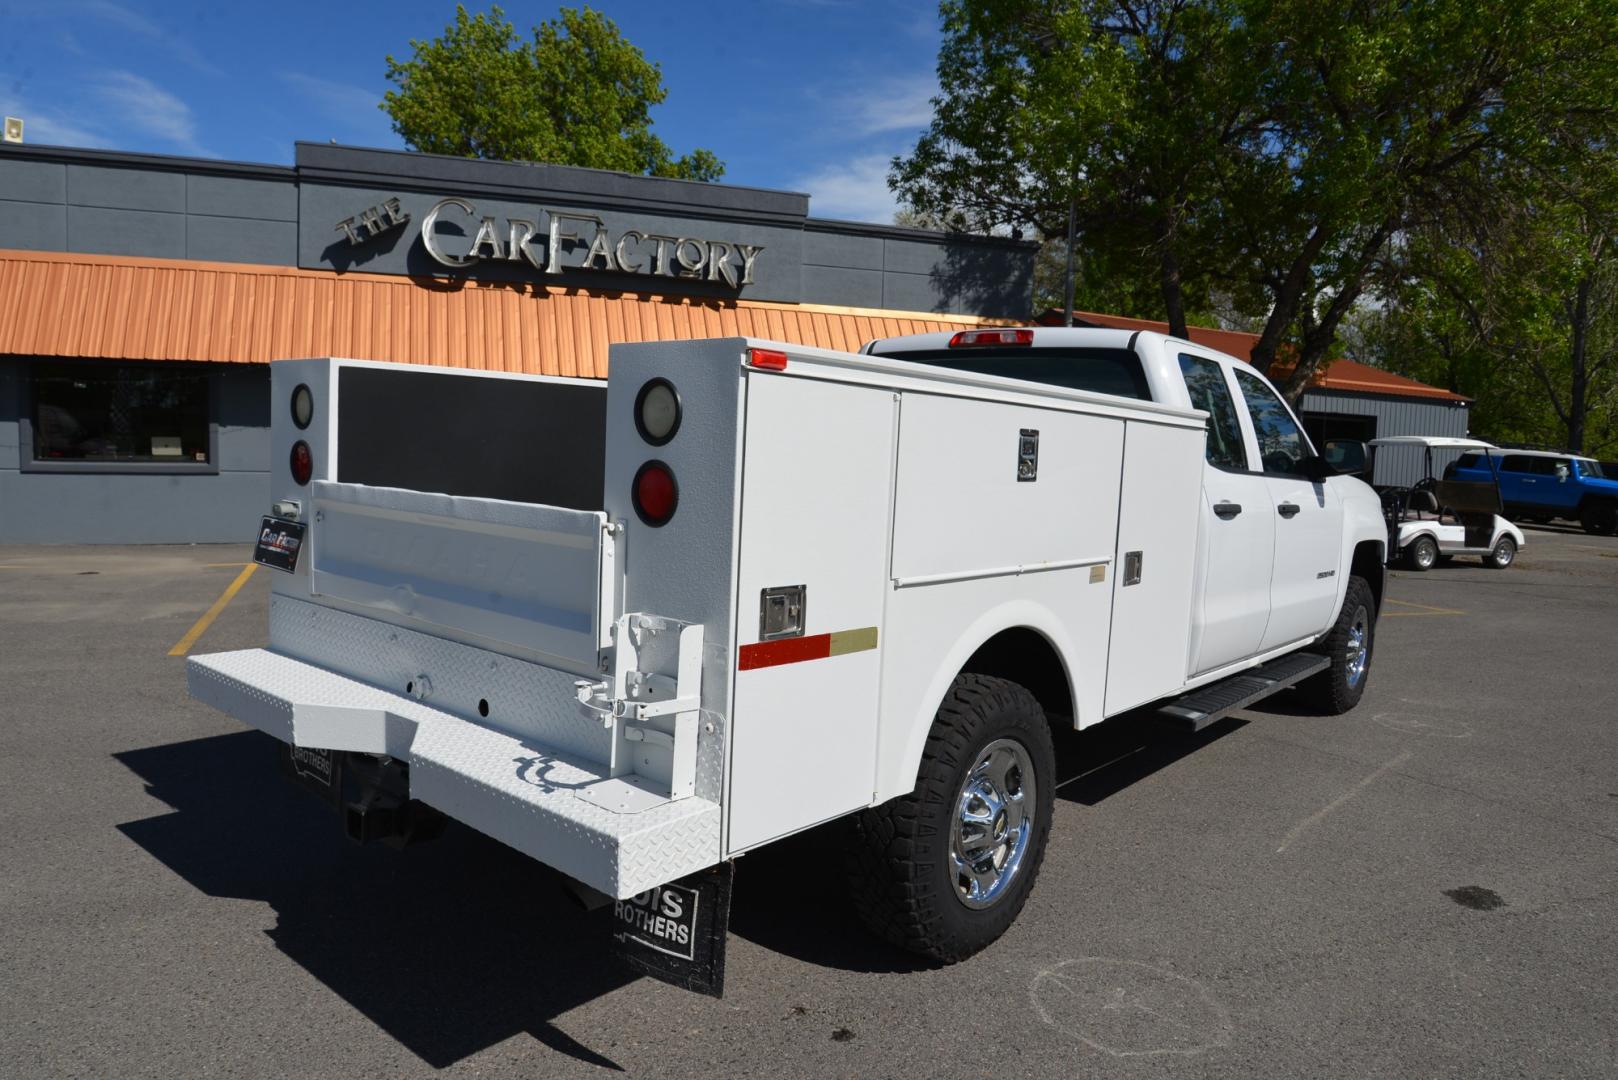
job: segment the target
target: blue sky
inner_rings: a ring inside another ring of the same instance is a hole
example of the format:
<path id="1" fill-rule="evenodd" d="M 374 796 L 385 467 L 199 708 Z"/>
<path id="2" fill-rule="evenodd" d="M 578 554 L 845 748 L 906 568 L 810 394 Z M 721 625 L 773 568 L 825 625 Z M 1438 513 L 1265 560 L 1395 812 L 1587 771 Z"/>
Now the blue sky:
<path id="1" fill-rule="evenodd" d="M 26 120 L 26 141 L 287 164 L 297 139 L 394 148 L 402 145 L 377 105 L 386 88 L 385 55 L 408 56 L 410 40 L 435 37 L 453 17 L 454 3 L 360 0 L 266 4 L 137 0 L 0 0 L 0 111 Z M 936 0 L 760 0 L 754 3 L 605 0 L 597 4 L 663 71 L 669 99 L 653 113 L 657 133 L 679 154 L 704 145 L 726 162 L 725 182 L 808 192 L 815 216 L 889 221 L 894 207 L 884 181 L 890 156 L 906 151 L 929 119 L 939 35 Z M 558 5 L 512 2 L 501 5 L 520 31 L 556 14 Z"/>

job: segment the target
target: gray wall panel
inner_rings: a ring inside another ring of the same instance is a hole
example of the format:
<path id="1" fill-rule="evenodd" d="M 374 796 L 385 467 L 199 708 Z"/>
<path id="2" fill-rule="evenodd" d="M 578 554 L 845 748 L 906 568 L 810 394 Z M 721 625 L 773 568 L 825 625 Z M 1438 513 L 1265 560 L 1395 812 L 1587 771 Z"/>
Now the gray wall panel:
<path id="1" fill-rule="evenodd" d="M 949 313 L 955 310 L 949 303 L 948 298 L 941 296 L 928 275 L 924 274 L 896 273 L 888 272 L 883 274 L 882 307 L 900 311 Z"/>
<path id="2" fill-rule="evenodd" d="M 64 205 L 29 202 L 0 201 L 0 248 L 43 251 L 64 251 L 67 243 L 67 209 Z"/>
<path id="3" fill-rule="evenodd" d="M 66 165 L 56 163 L 0 158 L 0 195 L 15 200 L 50 203 L 63 203 L 66 199 Z"/>
<path id="4" fill-rule="evenodd" d="M 67 222 L 68 251 L 77 252 L 183 259 L 186 254 L 185 221 L 183 215 L 69 205 Z"/>
<path id="5" fill-rule="evenodd" d="M 883 300 L 883 273 L 875 270 L 807 265 L 803 267 L 803 301 L 808 303 L 875 308 L 881 307 Z"/>
<path id="6" fill-rule="evenodd" d="M 284 182 L 203 175 L 186 176 L 187 192 L 186 209 L 189 213 L 212 216 L 249 218 L 292 222 L 297 220 L 297 185 L 290 176 Z"/>
<path id="7" fill-rule="evenodd" d="M 873 236 L 849 236 L 806 229 L 804 239 L 803 261 L 807 265 L 814 265 L 879 270 L 884 268 L 883 238 Z"/>
<path id="8" fill-rule="evenodd" d="M 297 228 L 294 222 L 188 215 L 185 219 L 186 236 L 185 240 L 186 256 L 191 259 L 287 266 L 295 266 L 297 262 Z"/>
<path id="9" fill-rule="evenodd" d="M 947 249 L 944 244 L 928 241 L 916 241 L 884 239 L 884 269 L 893 272 L 919 274 L 931 274 L 944 260 Z"/>
<path id="10" fill-rule="evenodd" d="M 270 504 L 269 473 L 232 472 L 209 476 L 74 474 L 62 475 L 0 471 L 0 543 L 170 543 L 245 542 L 252 538 L 257 519 Z"/>
<path id="11" fill-rule="evenodd" d="M 72 205 L 182 213 L 186 210 L 186 178 L 183 173 L 142 169 L 79 165 L 68 165 L 67 170 L 67 201 Z"/>

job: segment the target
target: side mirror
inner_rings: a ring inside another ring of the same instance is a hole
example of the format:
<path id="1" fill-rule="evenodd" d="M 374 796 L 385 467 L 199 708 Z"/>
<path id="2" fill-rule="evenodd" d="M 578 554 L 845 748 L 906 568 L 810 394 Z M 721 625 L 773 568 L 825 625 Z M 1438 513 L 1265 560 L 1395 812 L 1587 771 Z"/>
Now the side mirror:
<path id="1" fill-rule="evenodd" d="M 1322 457 L 1335 473 L 1359 474 L 1365 472 L 1370 450 L 1364 441 L 1344 439 L 1334 439 L 1325 441 L 1322 451 Z"/>

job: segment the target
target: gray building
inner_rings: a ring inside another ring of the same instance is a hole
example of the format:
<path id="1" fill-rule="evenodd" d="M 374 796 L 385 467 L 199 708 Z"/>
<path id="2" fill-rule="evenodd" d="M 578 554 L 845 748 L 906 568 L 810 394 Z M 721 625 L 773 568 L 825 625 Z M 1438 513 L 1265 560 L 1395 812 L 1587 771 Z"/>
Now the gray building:
<path id="1" fill-rule="evenodd" d="M 849 349 L 872 337 L 1027 318 L 1034 244 L 811 218 L 805 194 L 659 179 L 561 166 L 495 162 L 300 143 L 291 168 L 16 144 L 0 146 L 0 543 L 229 541 L 244 539 L 268 500 L 268 360 L 290 356 L 329 355 L 602 378 L 611 341 L 740 334 Z"/>

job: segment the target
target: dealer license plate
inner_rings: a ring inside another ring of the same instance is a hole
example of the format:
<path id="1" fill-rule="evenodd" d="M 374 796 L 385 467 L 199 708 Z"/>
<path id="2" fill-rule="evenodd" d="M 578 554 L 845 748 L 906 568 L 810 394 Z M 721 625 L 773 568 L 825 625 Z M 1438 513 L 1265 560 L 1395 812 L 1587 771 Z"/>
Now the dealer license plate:
<path id="1" fill-rule="evenodd" d="M 294 572 L 305 537 L 306 525 L 285 518 L 263 517 L 253 555 L 255 562 L 289 573 Z"/>

